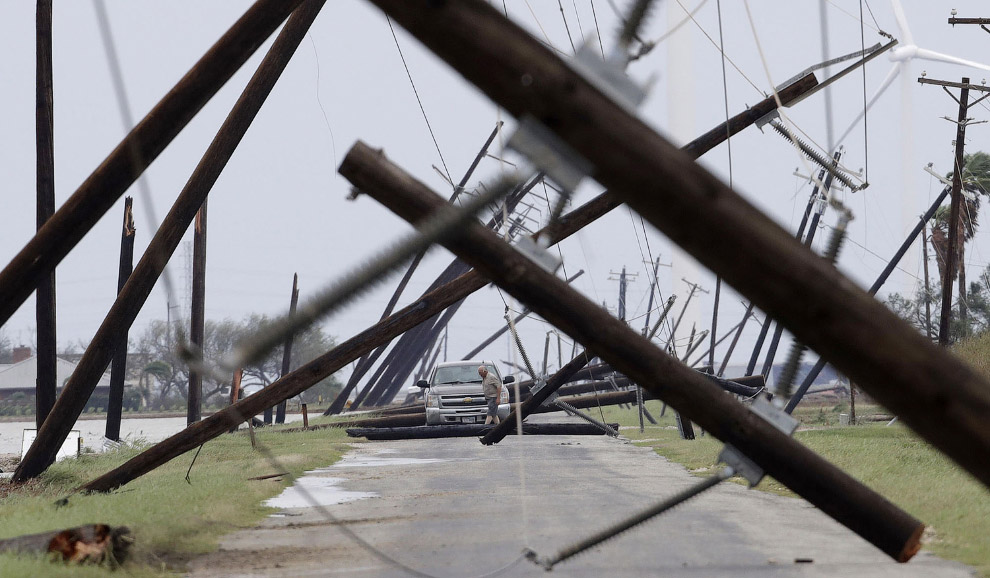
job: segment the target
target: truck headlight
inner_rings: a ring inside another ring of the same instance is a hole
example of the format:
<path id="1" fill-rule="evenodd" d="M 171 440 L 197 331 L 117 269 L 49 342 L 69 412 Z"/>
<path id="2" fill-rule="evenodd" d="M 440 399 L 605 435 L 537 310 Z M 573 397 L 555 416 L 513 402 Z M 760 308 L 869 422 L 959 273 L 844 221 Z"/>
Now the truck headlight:
<path id="1" fill-rule="evenodd" d="M 428 394 L 426 397 L 426 407 L 433 408 L 439 408 L 439 396 L 432 394 Z"/>
<path id="2" fill-rule="evenodd" d="M 500 396 L 500 403 L 509 403 L 509 393 L 507 389 L 508 388 L 503 387 Z"/>

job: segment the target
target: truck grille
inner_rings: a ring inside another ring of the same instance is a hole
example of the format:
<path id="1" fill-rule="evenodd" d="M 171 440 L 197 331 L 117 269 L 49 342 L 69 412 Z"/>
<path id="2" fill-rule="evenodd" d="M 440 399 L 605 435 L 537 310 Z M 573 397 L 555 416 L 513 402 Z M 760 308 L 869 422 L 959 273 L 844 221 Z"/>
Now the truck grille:
<path id="1" fill-rule="evenodd" d="M 483 395 L 473 395 L 469 396 L 459 395 L 440 395 L 440 406 L 451 408 L 485 408 L 487 403 Z"/>

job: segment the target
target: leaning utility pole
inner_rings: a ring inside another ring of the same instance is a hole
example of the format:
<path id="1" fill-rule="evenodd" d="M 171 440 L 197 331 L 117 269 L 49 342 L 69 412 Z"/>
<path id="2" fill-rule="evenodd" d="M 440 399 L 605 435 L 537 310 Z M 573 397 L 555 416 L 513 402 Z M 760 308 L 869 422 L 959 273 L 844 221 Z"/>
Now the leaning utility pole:
<path id="1" fill-rule="evenodd" d="M 207 238 L 207 210 L 208 200 L 204 200 L 202 205 L 196 215 L 194 225 L 194 238 L 191 305 L 190 309 L 190 342 L 193 348 L 202 352 L 204 348 L 205 326 L 205 289 Z M 199 421 L 201 417 L 202 395 L 202 373 L 197 367 L 191 367 L 189 375 L 187 397 L 187 425 Z"/>
<path id="2" fill-rule="evenodd" d="M 39 232 L 55 212 L 53 118 L 52 27 L 52 0 L 38 0 L 36 18 L 36 122 L 37 228 Z M 56 400 L 57 383 L 56 372 L 56 311 L 55 270 L 53 266 L 47 275 L 40 275 L 36 288 L 37 353 L 36 408 L 36 425 L 40 429 Z"/>
<path id="3" fill-rule="evenodd" d="M 114 203 L 157 157 L 216 92 L 222 87 L 281 24 L 303 0 L 257 0 L 233 26 L 229 29 L 131 131 L 13 259 L 0 272 L 0 324 L 5 323 L 36 287 L 111 207 Z"/>
<path id="4" fill-rule="evenodd" d="M 867 291 L 868 295 L 875 296 L 884 284 L 909 248 L 914 242 L 918 235 L 922 233 L 926 223 L 930 221 L 949 193 L 949 189 L 946 186 L 933 202 L 925 214 L 920 217 L 919 222 L 912 230 L 902 244 L 889 261 L 887 265 Z M 820 357 L 813 368 L 808 372 L 800 386 L 788 401 L 785 411 L 791 413 L 810 387 L 827 363 L 825 359 Z M 929 342 L 931 341 L 930 326 L 929 321 Z"/>
<path id="5" fill-rule="evenodd" d="M 987 98 L 990 94 L 982 96 L 971 104 L 969 102 L 969 90 L 978 90 L 990 93 L 990 88 L 970 84 L 968 77 L 963 77 L 961 83 L 933 80 L 920 77 L 918 83 L 939 85 L 951 95 L 946 87 L 960 88 L 960 97 L 956 99 L 959 105 L 955 146 L 955 154 L 951 193 L 950 215 L 948 237 L 948 249 L 942 283 L 942 299 L 939 332 L 939 344 L 943 346 L 949 345 L 952 295 L 952 286 L 958 264 L 957 247 L 959 243 L 960 226 L 959 219 L 961 201 L 962 175 L 964 160 L 965 134 L 966 127 L 970 120 L 967 116 L 968 108 Z M 966 320 L 964 297 L 966 288 L 961 286 L 960 318 Z"/>
<path id="6" fill-rule="evenodd" d="M 128 332 L 125 328 L 120 334 L 115 345 L 111 366 L 106 429 L 105 437 L 114 441 L 120 441 L 120 436 L 124 383 L 126 367 L 128 340 Z M 133 268 L 133 256 L 135 236 L 135 230 L 132 209 L 132 197 L 126 197 L 125 201 L 118 275 L 118 295 L 119 295 L 130 276 Z"/>
<path id="7" fill-rule="evenodd" d="M 135 270 L 105 318 L 27 453 L 15 470 L 13 481 L 20 482 L 35 477 L 50 465 L 109 363 L 115 336 L 121 328 L 130 326 L 151 292 L 166 263 L 231 156 L 322 7 L 325 0 L 306 0 L 292 14 L 267 53 L 165 218 Z"/>

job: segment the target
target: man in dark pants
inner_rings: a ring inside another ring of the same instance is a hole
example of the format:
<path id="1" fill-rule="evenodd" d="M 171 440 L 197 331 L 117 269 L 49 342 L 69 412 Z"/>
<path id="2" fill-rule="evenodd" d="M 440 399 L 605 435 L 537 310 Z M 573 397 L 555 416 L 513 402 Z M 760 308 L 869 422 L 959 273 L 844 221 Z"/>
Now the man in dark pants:
<path id="1" fill-rule="evenodd" d="M 500 420 L 497 414 L 499 401 L 503 384 L 496 374 L 488 371 L 486 367 L 483 365 L 478 368 L 479 377 L 481 375 L 484 394 L 487 404 L 487 412 L 485 424 L 490 424 L 494 420 L 494 424 L 499 424 Z"/>

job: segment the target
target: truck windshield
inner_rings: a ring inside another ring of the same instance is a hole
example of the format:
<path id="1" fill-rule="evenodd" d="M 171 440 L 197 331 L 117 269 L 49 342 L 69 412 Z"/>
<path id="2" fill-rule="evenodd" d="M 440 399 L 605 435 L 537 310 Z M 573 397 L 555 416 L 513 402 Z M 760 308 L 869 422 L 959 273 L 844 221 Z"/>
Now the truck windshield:
<path id="1" fill-rule="evenodd" d="M 455 366 L 441 367 L 437 369 L 434 381 L 434 385 L 445 385 L 471 383 L 481 383 L 482 380 L 477 371 L 477 366 L 473 365 Z M 494 368 L 490 366 L 488 368 L 490 372 L 495 372 Z"/>

